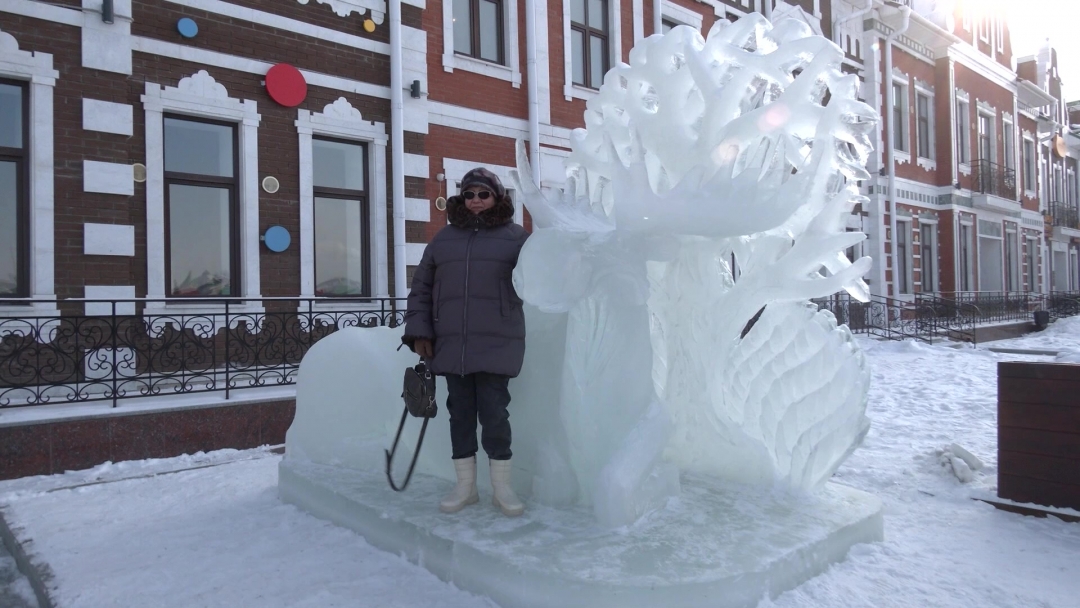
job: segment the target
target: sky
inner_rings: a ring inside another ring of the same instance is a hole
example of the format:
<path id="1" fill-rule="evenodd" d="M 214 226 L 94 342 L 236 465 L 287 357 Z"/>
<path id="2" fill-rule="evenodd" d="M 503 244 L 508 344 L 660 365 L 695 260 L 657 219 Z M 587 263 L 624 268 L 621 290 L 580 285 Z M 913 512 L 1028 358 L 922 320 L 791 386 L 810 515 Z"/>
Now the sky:
<path id="1" fill-rule="evenodd" d="M 1066 101 L 1080 99 L 1080 3 L 1075 0 L 1025 0 L 1019 1 L 997 0 L 974 0 L 980 3 L 984 2 L 988 5 L 1002 5 L 1012 37 L 1014 57 L 1034 55 L 1047 37 L 1058 51 L 1059 73 L 1063 82 Z"/>

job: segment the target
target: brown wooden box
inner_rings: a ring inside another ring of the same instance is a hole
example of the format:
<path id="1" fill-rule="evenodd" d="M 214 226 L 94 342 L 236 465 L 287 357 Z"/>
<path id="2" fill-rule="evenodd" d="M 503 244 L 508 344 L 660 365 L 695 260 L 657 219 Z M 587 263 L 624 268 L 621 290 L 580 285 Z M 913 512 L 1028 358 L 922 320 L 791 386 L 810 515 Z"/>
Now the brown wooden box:
<path id="1" fill-rule="evenodd" d="M 998 366 L 998 497 L 1014 501 L 1056 507 L 1080 509 L 1080 365 L 1048 363 L 1000 362 Z"/>

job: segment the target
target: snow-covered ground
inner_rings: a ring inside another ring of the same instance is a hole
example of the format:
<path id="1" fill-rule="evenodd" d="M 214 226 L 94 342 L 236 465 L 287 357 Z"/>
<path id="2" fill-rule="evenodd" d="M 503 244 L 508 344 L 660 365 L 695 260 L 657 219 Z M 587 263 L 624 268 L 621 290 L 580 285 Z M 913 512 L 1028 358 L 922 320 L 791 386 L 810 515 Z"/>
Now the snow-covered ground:
<path id="1" fill-rule="evenodd" d="M 106 465 L 91 470 L 0 483 L 0 503 L 10 524 L 27 529 L 34 541 L 30 550 L 48 562 L 55 579 L 55 603 L 62 608 L 237 606 L 284 607 L 378 606 L 491 607 L 491 601 L 460 591 L 400 557 L 375 550 L 357 535 L 316 519 L 277 499 L 277 455 L 265 449 Z M 1049 357 L 997 354 L 986 349 L 863 340 L 873 372 L 869 411 L 873 424 L 864 444 L 839 470 L 837 480 L 880 496 L 885 503 L 886 541 L 854 548 L 845 562 L 774 600 L 763 599 L 759 608 L 852 607 L 1074 607 L 1080 602 L 1080 525 L 1001 512 L 971 497 L 993 495 L 996 481 L 996 362 L 1003 360 L 1053 360 Z M 985 346 L 1080 351 L 1080 317 L 1055 323 L 1047 332 Z M 0 604 L 6 588 L 28 593 L 24 579 L 0 589 Z M 0 552 L 0 585 L 9 560 Z"/>

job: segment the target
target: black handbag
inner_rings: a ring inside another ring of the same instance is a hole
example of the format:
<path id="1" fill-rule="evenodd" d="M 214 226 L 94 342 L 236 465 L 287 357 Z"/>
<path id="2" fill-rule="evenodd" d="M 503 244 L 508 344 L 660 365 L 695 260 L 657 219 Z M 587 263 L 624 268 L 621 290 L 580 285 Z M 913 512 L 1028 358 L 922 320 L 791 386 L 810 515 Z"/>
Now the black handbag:
<path id="1" fill-rule="evenodd" d="M 405 406 L 391 450 L 386 451 L 386 476 L 392 489 L 400 492 L 406 488 L 412 476 L 418 457 L 429 420 L 437 415 L 435 376 L 430 371 L 422 359 L 416 366 L 406 368 L 404 375 L 402 396 Z M 404 481 L 399 488 L 393 480 L 391 471 L 392 463 L 408 415 L 424 419 L 420 432 L 416 449 Z"/>

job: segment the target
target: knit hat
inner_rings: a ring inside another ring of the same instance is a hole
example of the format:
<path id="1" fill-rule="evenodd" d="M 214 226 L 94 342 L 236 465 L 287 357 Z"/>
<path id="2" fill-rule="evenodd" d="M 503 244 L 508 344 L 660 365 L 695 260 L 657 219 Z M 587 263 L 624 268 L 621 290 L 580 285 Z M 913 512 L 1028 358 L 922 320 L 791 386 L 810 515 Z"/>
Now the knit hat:
<path id="1" fill-rule="evenodd" d="M 481 167 L 477 167 L 467 172 L 462 179 L 460 190 L 464 191 L 471 186 L 481 185 L 489 189 L 495 196 L 497 200 L 503 200 L 506 195 L 506 191 L 499 178 L 493 172 Z"/>

